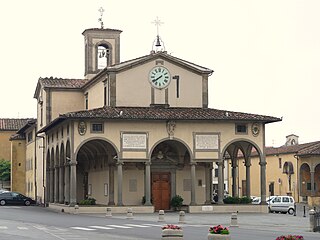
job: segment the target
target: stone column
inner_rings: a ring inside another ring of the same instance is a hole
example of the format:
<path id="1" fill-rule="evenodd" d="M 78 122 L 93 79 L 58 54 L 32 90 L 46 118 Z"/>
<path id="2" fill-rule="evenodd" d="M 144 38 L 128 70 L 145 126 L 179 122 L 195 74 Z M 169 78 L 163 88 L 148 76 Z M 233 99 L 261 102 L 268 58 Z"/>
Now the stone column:
<path id="1" fill-rule="evenodd" d="M 315 185 L 314 173 L 315 173 L 313 169 L 311 172 L 310 170 L 311 180 L 311 196 L 315 196 L 315 189 L 314 185 Z"/>
<path id="2" fill-rule="evenodd" d="M 212 199 L 212 164 L 205 164 L 205 204 L 210 204 Z"/>
<path id="3" fill-rule="evenodd" d="M 54 202 L 57 203 L 59 202 L 59 168 L 57 164 L 54 169 Z"/>
<path id="4" fill-rule="evenodd" d="M 150 168 L 151 162 L 145 162 L 145 196 L 145 205 L 149 206 L 153 205 L 151 203 L 151 170 Z"/>
<path id="5" fill-rule="evenodd" d="M 50 194 L 49 198 L 50 203 L 53 203 L 54 201 L 54 167 L 51 167 L 49 171 L 50 171 L 50 177 L 49 186 L 50 184 L 49 189 L 49 196 Z"/>
<path id="6" fill-rule="evenodd" d="M 64 194 L 65 198 L 64 197 L 64 202 L 67 206 L 70 202 L 70 167 L 67 163 L 65 166 L 64 176 L 65 178 L 64 182 L 65 182 L 64 190 Z"/>
<path id="7" fill-rule="evenodd" d="M 261 196 L 261 204 L 266 204 L 266 164 L 267 164 L 265 160 L 265 156 L 262 156 L 260 162 L 259 161 L 260 169 L 260 180 Z"/>
<path id="8" fill-rule="evenodd" d="M 218 204 L 223 204 L 224 192 L 224 162 L 222 162 L 225 160 L 223 160 L 219 162 L 217 162 L 218 168 Z"/>
<path id="9" fill-rule="evenodd" d="M 232 159 L 232 196 L 234 197 L 238 197 L 238 191 L 237 180 L 238 176 L 237 175 L 238 165 L 236 161 L 236 159 Z"/>
<path id="10" fill-rule="evenodd" d="M 113 164 L 109 164 L 109 182 L 108 180 L 109 184 L 109 200 L 108 205 L 112 206 L 115 205 L 114 198 L 114 166 Z"/>
<path id="11" fill-rule="evenodd" d="M 75 206 L 77 202 L 77 183 L 76 179 L 77 171 L 76 164 L 77 166 L 77 161 L 73 159 L 72 158 L 70 165 L 70 204 L 68 205 L 73 206 Z"/>
<path id="12" fill-rule="evenodd" d="M 118 183 L 118 204 L 116 205 L 120 206 L 123 206 L 122 195 L 122 185 L 123 177 L 122 168 L 123 162 L 118 161 L 117 163 L 117 167 Z"/>
<path id="13" fill-rule="evenodd" d="M 250 184 L 251 186 L 250 182 L 251 184 L 250 172 L 251 162 L 250 164 L 250 159 L 249 157 L 246 161 L 245 165 L 246 169 L 246 196 L 250 198 L 251 194 L 251 189 Z"/>
<path id="14" fill-rule="evenodd" d="M 63 175 L 64 170 L 64 166 L 60 165 L 62 166 L 59 166 L 59 203 L 63 203 L 64 201 L 64 173 Z"/>
<path id="15" fill-rule="evenodd" d="M 50 201 L 50 170 L 48 167 L 46 170 L 46 183 L 44 200 L 45 202 L 45 206 L 49 206 L 48 205 Z"/>
<path id="16" fill-rule="evenodd" d="M 195 192 L 196 180 L 196 170 L 195 172 L 196 167 L 196 163 L 194 162 L 190 163 L 191 165 L 191 200 L 190 205 L 196 205 L 196 199 L 195 195 L 196 196 Z"/>

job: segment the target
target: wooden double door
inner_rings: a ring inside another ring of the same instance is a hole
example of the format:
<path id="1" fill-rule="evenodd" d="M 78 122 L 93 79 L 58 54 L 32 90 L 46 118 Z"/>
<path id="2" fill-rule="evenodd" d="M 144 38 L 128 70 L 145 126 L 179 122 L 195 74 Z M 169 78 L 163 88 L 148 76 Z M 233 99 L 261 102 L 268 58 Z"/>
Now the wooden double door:
<path id="1" fill-rule="evenodd" d="M 166 210 L 170 209 L 171 189 L 170 173 L 166 172 L 159 172 L 155 173 L 152 173 L 152 201 L 155 208 L 155 210 Z"/>

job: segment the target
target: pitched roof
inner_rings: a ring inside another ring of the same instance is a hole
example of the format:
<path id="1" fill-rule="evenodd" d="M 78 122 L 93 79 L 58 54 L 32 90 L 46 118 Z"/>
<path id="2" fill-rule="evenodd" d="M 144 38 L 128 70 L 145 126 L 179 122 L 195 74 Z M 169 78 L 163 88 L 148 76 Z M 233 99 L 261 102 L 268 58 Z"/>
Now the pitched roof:
<path id="1" fill-rule="evenodd" d="M 284 145 L 276 148 L 274 147 L 266 147 L 266 155 L 270 155 L 283 154 L 297 153 L 301 150 L 309 147 L 314 145 L 315 144 L 320 143 L 320 142 L 316 141 L 318 142 L 313 142 L 301 144 L 292 145 L 288 146 Z"/>
<path id="2" fill-rule="evenodd" d="M 315 143 L 303 149 L 299 150 L 297 155 L 299 156 L 316 155 L 320 155 L 320 142 L 315 142 Z"/>
<path id="3" fill-rule="evenodd" d="M 192 108 L 148 107 L 109 107 L 105 107 L 82 111 L 70 112 L 65 114 L 61 114 L 58 118 L 42 129 L 38 132 L 43 132 L 66 119 L 89 119 L 93 118 L 109 120 L 174 120 L 197 121 L 253 121 L 267 123 L 281 121 L 281 119 L 279 118 L 268 116 L 228 111 L 209 108 Z"/>
<path id="4" fill-rule="evenodd" d="M 17 131 L 24 126 L 27 122 L 31 120 L 36 120 L 32 118 L 14 119 L 16 118 L 1 118 L 0 121 L 0 131 Z"/>
<path id="5" fill-rule="evenodd" d="M 45 89 L 46 87 L 55 88 L 68 88 L 77 89 L 81 89 L 82 86 L 90 80 L 86 79 L 74 79 L 56 78 L 51 77 L 49 78 L 41 78 L 40 76 L 39 80 L 42 85 Z"/>

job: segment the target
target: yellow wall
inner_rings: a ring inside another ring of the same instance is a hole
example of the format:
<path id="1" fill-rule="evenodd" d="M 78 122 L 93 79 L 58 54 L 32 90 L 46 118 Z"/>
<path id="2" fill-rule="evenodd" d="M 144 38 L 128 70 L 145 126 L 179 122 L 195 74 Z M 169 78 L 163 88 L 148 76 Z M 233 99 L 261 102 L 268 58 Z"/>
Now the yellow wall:
<path id="1" fill-rule="evenodd" d="M 297 172 L 297 161 L 293 154 L 280 154 L 279 156 L 271 155 L 267 155 L 266 158 L 267 163 L 266 168 L 266 190 L 267 196 L 270 196 L 269 189 L 269 184 L 274 182 L 274 195 L 285 195 L 292 194 L 296 201 L 298 201 Z M 251 178 L 251 196 L 260 196 L 260 171 L 259 158 L 253 157 L 251 160 L 251 166 L 250 170 Z M 239 159 L 238 163 L 239 169 L 239 188 L 240 196 L 242 196 L 241 186 L 242 187 L 241 181 L 246 179 L 245 175 L 246 171 L 245 167 L 243 163 L 243 159 Z M 291 175 L 291 192 L 289 189 L 288 175 L 283 172 L 283 166 L 285 162 L 292 162 L 294 169 L 294 174 Z M 231 168 L 230 166 L 229 175 L 229 184 L 230 194 L 232 187 Z M 279 158 L 281 158 L 281 168 L 279 168 Z"/>
<path id="2" fill-rule="evenodd" d="M 16 131 L 0 131 L 0 159 L 4 159 L 10 161 L 11 157 L 11 144 L 9 140 L 12 135 L 16 133 Z"/>
<path id="3" fill-rule="evenodd" d="M 12 140 L 11 143 L 12 154 L 11 167 L 11 190 L 19 192 L 23 194 L 26 194 L 26 183 L 25 179 L 26 171 L 25 173 L 26 145 L 26 141 L 24 140 Z"/>

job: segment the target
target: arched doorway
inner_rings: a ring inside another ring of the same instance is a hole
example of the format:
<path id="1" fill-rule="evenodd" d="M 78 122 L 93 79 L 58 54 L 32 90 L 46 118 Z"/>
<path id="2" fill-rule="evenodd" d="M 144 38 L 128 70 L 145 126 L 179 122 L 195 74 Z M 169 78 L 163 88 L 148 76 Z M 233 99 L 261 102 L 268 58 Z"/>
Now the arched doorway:
<path id="1" fill-rule="evenodd" d="M 170 209 L 170 202 L 171 198 L 177 195 L 181 194 L 181 188 L 183 188 L 183 184 L 188 185 L 187 181 L 180 181 L 177 185 L 177 171 L 182 170 L 187 166 L 188 168 L 190 164 L 190 154 L 186 146 L 182 143 L 178 141 L 174 140 L 165 140 L 165 141 L 158 143 L 153 150 L 151 156 L 151 194 L 152 203 L 156 210 L 166 210 Z M 177 189 L 178 184 L 180 187 L 180 189 Z"/>

